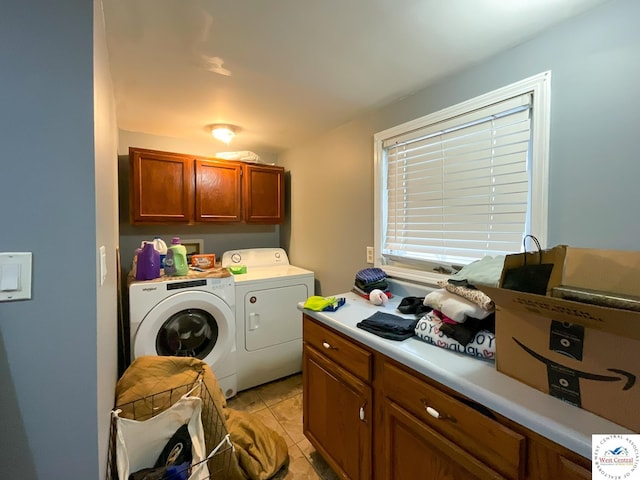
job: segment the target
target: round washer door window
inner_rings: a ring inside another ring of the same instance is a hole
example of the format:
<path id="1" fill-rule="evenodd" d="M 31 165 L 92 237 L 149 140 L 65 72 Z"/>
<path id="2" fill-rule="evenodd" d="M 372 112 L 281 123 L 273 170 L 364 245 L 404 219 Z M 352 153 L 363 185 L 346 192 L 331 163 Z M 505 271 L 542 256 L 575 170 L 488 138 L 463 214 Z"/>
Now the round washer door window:
<path id="1" fill-rule="evenodd" d="M 153 307 L 139 325 L 132 347 L 134 358 L 147 355 L 197 356 L 215 369 L 219 362 L 223 362 L 231 352 L 235 342 L 235 321 L 234 314 L 228 305 L 219 297 L 211 293 L 200 291 L 184 291 L 166 298 Z"/>
<path id="2" fill-rule="evenodd" d="M 218 327 L 216 319 L 209 312 L 199 309 L 190 308 L 174 314 L 162 325 L 156 337 L 156 350 L 159 355 L 168 356 L 186 356 L 204 359 L 213 349 L 218 339 Z"/>

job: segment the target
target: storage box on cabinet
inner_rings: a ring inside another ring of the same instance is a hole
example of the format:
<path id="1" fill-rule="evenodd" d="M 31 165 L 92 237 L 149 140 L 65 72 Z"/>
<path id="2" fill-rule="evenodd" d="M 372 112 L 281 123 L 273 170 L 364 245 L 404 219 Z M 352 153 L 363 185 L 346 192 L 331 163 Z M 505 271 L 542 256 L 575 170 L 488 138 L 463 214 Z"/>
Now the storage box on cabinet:
<path id="1" fill-rule="evenodd" d="M 539 261 L 554 264 L 547 295 L 539 295 L 501 288 L 481 287 L 496 303 L 496 366 L 498 370 L 537 389 L 610 420 L 634 431 L 640 431 L 640 394 L 638 354 L 640 347 L 640 312 L 587 303 L 551 296 L 553 289 L 561 286 L 577 292 L 607 292 L 624 297 L 640 298 L 640 252 L 590 249 L 558 246 L 552 249 L 543 251 Z M 525 260 L 525 253 L 506 256 L 503 278 L 507 269 L 521 266 Z"/>

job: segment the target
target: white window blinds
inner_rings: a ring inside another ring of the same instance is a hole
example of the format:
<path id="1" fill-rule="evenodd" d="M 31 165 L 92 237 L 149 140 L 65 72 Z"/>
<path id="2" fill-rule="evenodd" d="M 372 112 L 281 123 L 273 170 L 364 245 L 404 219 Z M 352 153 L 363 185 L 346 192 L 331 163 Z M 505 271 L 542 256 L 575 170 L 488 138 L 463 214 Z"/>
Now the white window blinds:
<path id="1" fill-rule="evenodd" d="M 384 140 L 382 144 L 386 166 L 384 193 L 384 232 L 381 253 L 388 258 L 403 260 L 424 260 L 453 265 L 465 265 L 484 256 L 520 251 L 523 236 L 529 221 L 530 185 L 529 166 L 531 139 L 531 118 L 532 94 L 524 94 Z"/>

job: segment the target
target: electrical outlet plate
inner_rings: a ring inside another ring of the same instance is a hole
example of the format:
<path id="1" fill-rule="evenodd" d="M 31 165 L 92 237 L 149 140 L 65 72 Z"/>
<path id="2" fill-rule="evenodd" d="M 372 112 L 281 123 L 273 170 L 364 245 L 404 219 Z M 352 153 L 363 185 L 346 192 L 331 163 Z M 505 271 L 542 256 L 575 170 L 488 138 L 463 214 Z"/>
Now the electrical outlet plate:
<path id="1" fill-rule="evenodd" d="M 372 264 L 374 263 L 374 251 L 373 247 L 367 247 L 366 250 L 366 255 L 367 263 Z"/>

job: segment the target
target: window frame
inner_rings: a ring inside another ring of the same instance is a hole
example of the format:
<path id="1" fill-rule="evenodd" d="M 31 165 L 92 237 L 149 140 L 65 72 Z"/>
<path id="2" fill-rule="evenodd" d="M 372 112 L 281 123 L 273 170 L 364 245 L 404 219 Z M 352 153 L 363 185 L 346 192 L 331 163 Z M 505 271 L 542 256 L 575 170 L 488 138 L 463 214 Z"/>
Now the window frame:
<path id="1" fill-rule="evenodd" d="M 515 96 L 529 93 L 533 95 L 531 128 L 532 132 L 531 148 L 530 207 L 530 230 L 524 233 L 534 234 L 540 242 L 542 248 L 546 248 L 547 240 L 549 150 L 550 120 L 551 71 L 546 71 L 438 111 L 374 134 L 374 266 L 381 268 L 391 277 L 425 284 L 436 285 L 438 280 L 446 279 L 449 275 L 419 268 L 429 265 L 434 267 L 438 265 L 420 261 L 413 266 L 409 264 L 400 265 L 389 265 L 382 253 L 382 248 L 386 226 L 383 222 L 385 193 L 384 189 L 386 170 L 386 162 L 383 144 L 385 140 L 446 120 Z"/>

